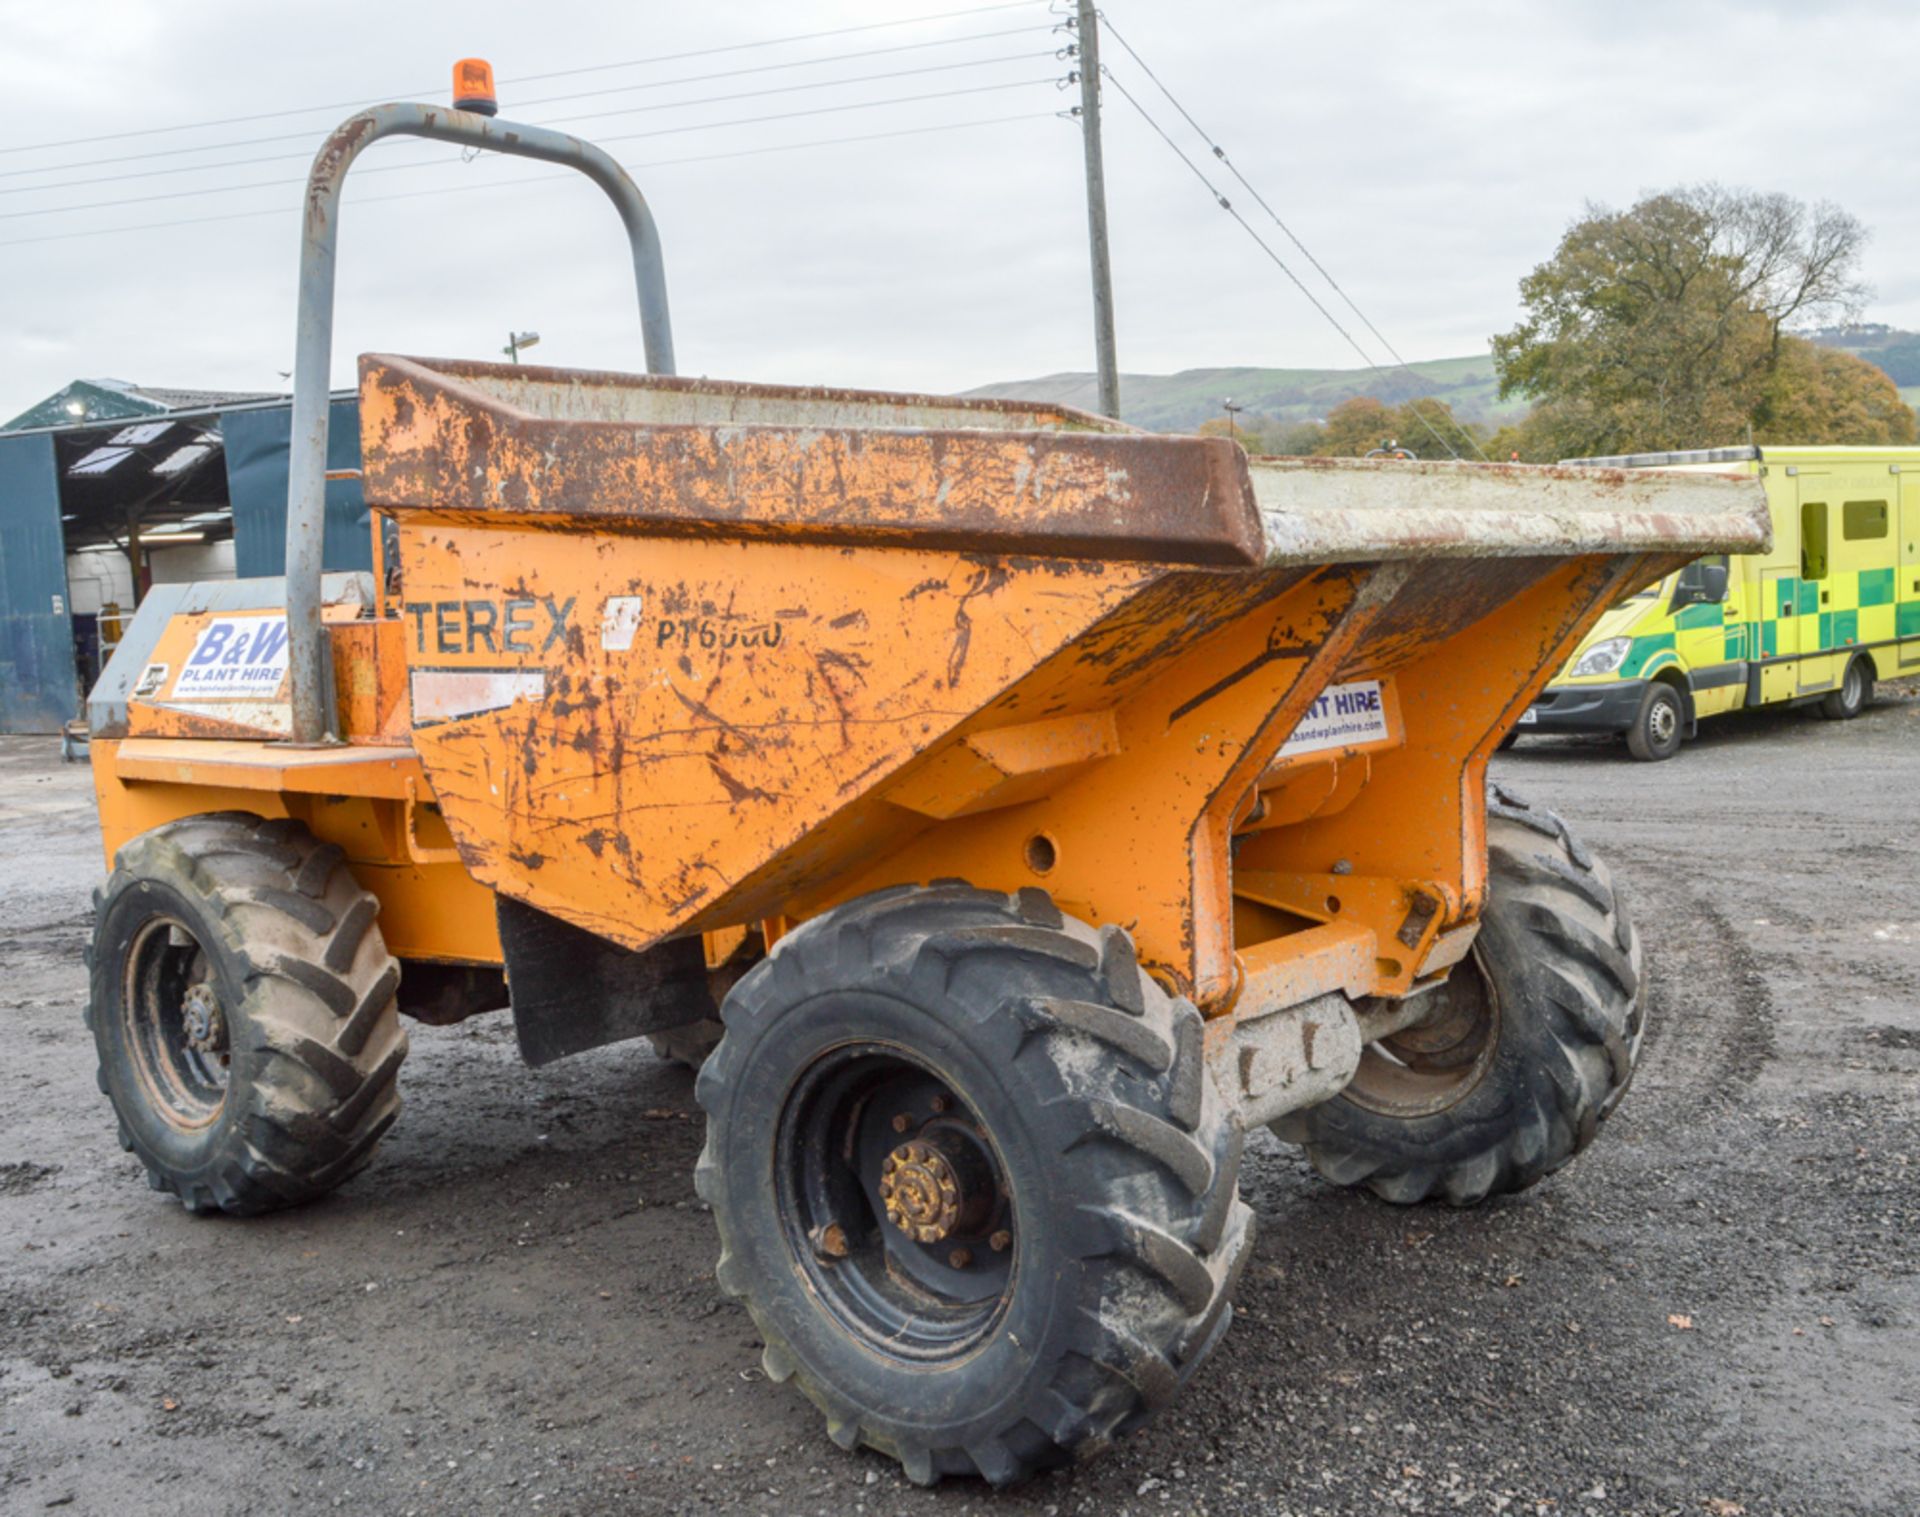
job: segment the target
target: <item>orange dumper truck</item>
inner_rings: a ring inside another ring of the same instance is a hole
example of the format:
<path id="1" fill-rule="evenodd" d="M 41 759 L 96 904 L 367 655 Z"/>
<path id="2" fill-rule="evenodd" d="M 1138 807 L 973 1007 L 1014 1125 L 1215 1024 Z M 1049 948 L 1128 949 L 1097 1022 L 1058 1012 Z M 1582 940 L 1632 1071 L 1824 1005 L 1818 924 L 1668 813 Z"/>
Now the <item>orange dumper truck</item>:
<path id="1" fill-rule="evenodd" d="M 1226 439 L 1152 435 L 1061 407 L 675 379 L 658 240 L 637 190 L 603 153 L 560 134 L 432 106 L 389 105 L 354 116 L 321 149 L 308 195 L 286 579 L 154 588 L 90 699 L 91 751 L 110 875 L 98 897 L 88 1014 L 122 1141 L 193 1212 L 257 1213 L 315 1198 L 363 1169 L 398 1112 L 407 1015 L 441 1023 L 508 1007 L 530 1062 L 647 1035 L 694 1059 L 708 1135 L 696 1178 L 719 1230 L 718 1284 L 752 1311 L 771 1377 L 798 1383 L 840 1444 L 884 1450 L 916 1481 L 973 1473 L 999 1484 L 1097 1449 L 1166 1406 L 1222 1336 L 1254 1227 L 1236 1186 L 1245 1132 L 1270 1124 L 1335 1183 L 1464 1204 L 1534 1183 L 1589 1143 L 1631 1078 L 1647 1014 L 1642 950 L 1607 869 L 1554 815 L 1486 783 L 1488 757 L 1606 606 L 1704 552 L 1751 552 L 1768 531 L 1757 482 L 1627 471 L 1254 458 Z M 364 494 L 374 514 L 374 572 L 322 576 L 318 560 L 337 189 L 359 149 L 396 131 L 569 163 L 609 190 L 631 235 L 651 376 L 368 356 L 359 365 Z"/>

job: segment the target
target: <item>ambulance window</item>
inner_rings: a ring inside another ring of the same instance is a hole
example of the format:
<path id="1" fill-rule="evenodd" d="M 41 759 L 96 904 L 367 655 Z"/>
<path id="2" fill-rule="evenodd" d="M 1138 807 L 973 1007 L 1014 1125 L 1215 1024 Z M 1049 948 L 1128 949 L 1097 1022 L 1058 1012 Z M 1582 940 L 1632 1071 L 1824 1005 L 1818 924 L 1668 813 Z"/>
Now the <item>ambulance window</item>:
<path id="1" fill-rule="evenodd" d="M 1804 580 L 1818 580 L 1827 577 L 1828 552 L 1827 507 L 1826 502 L 1803 502 L 1801 508 L 1801 556 L 1800 577 Z"/>
<path id="2" fill-rule="evenodd" d="M 1843 538 L 1848 541 L 1886 538 L 1888 534 L 1889 510 L 1885 501 L 1846 501 L 1843 506 Z"/>
<path id="3" fill-rule="evenodd" d="M 1680 569 L 1675 585 L 1674 607 L 1678 608 L 1684 605 L 1720 602 L 1726 600 L 1726 592 L 1728 559 L 1726 555 L 1710 555 Z M 1720 595 L 1707 595 L 1708 570 L 1715 567 L 1720 569 Z"/>

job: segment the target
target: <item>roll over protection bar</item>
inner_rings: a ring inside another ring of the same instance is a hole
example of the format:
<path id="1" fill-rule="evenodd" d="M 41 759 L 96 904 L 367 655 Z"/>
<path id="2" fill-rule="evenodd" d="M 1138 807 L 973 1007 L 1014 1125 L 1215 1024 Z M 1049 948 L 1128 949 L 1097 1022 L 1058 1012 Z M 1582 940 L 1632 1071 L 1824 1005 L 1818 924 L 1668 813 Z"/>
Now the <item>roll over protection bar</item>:
<path id="1" fill-rule="evenodd" d="M 307 183 L 302 234 L 286 526 L 285 564 L 292 742 L 311 745 L 334 740 L 330 669 L 320 621 L 331 350 L 340 197 L 346 174 L 364 147 L 387 136 L 411 135 L 560 164 L 583 172 L 611 198 L 626 228 L 631 249 L 648 373 L 666 375 L 675 373 L 667 290 L 658 234 L 646 201 L 624 169 L 606 151 L 566 133 L 423 103 L 389 103 L 355 113 L 332 132 L 317 153 Z"/>

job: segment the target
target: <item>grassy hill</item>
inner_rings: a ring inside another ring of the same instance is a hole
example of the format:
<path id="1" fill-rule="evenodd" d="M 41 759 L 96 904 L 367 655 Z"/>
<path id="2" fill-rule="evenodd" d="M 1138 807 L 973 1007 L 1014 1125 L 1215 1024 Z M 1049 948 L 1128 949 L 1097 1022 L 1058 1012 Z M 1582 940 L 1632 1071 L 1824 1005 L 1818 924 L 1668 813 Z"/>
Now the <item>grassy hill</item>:
<path id="1" fill-rule="evenodd" d="M 1121 374 L 1121 411 L 1128 421 L 1154 430 L 1189 431 L 1207 419 L 1222 416 L 1222 400 L 1229 396 L 1250 415 L 1292 421 L 1323 418 L 1340 401 L 1358 395 L 1372 395 L 1392 405 L 1417 396 L 1434 395 L 1449 402 L 1459 417 L 1496 424 L 1524 413 L 1525 402 L 1498 402 L 1490 355 L 1421 361 L 1407 371 L 1233 367 L 1188 370 L 1169 375 Z M 971 396 L 1061 402 L 1091 409 L 1095 394 L 1095 377 L 1089 372 L 1066 372 L 1032 379 L 995 383 L 967 392 Z"/>
<path id="2" fill-rule="evenodd" d="M 1233 367 L 1188 370 L 1168 375 L 1122 373 L 1121 412 L 1128 421 L 1157 431 L 1191 431 L 1203 421 L 1223 415 L 1222 400 L 1229 397 L 1249 414 L 1284 421 L 1320 419 L 1343 399 L 1369 394 L 1391 405 L 1426 394 L 1448 401 L 1459 418 L 1495 426 L 1523 415 L 1529 406 L 1523 399 L 1500 402 L 1490 354 L 1423 361 L 1399 369 L 1297 369 Z M 1813 340 L 1847 350 L 1887 370 L 1909 404 L 1920 404 L 1920 334 L 1874 324 L 1807 333 Z M 974 396 L 1066 403 L 1091 410 L 1096 396 L 1095 377 L 1080 371 L 991 384 L 965 393 Z"/>
<path id="3" fill-rule="evenodd" d="M 1906 404 L 1920 406 L 1920 333 L 1893 328 L 1879 323 L 1865 323 L 1852 326 L 1822 329 L 1805 334 L 1814 341 L 1842 349 L 1879 366 L 1895 381 Z"/>

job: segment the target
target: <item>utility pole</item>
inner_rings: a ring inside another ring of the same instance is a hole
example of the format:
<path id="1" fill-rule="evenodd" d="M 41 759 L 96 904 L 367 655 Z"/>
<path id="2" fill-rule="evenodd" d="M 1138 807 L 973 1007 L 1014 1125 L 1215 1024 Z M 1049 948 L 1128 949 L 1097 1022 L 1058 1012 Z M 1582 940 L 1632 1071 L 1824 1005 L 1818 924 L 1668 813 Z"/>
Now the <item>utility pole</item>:
<path id="1" fill-rule="evenodd" d="M 1078 62 L 1089 231 L 1098 388 L 1098 409 L 1103 415 L 1120 417 L 1119 391 L 1100 123 L 1100 73 L 1095 0 L 1077 0 Z"/>

